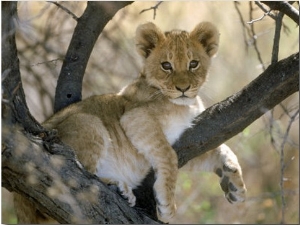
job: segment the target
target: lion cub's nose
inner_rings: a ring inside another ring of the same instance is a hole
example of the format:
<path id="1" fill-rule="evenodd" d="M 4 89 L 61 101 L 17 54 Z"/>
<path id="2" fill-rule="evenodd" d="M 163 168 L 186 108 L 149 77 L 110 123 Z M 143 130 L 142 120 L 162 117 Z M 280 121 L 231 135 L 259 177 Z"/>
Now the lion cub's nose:
<path id="1" fill-rule="evenodd" d="M 190 89 L 190 85 L 186 87 L 181 87 L 175 86 L 175 88 L 179 91 L 183 93 Z"/>

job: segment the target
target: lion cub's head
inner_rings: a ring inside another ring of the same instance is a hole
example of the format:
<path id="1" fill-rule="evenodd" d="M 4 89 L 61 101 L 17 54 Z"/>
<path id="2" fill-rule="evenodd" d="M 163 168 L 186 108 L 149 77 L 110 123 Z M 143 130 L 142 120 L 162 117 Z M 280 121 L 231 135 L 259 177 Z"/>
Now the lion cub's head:
<path id="1" fill-rule="evenodd" d="M 143 73 L 149 84 L 157 88 L 174 103 L 183 105 L 192 104 L 198 93 L 199 89 L 205 80 L 210 63 L 210 58 L 217 52 L 219 39 L 219 33 L 215 26 L 208 22 L 203 22 L 197 25 L 192 32 L 188 32 L 179 30 L 174 30 L 163 33 L 157 26 L 150 22 L 138 27 L 136 33 L 136 44 L 139 54 L 145 58 L 144 70 Z"/>

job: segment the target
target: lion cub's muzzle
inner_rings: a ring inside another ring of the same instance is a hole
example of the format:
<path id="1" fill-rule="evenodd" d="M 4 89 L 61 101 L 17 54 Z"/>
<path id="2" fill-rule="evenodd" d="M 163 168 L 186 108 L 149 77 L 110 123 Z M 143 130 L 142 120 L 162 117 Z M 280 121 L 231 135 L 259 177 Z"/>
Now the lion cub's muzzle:
<path id="1" fill-rule="evenodd" d="M 189 90 L 191 86 L 190 85 L 188 86 L 183 88 L 181 87 L 175 86 L 176 90 L 179 90 L 177 91 L 181 92 L 181 96 L 178 97 L 188 97 L 185 93 Z"/>
<path id="2" fill-rule="evenodd" d="M 173 92 L 172 98 L 176 99 L 179 98 L 195 98 L 198 92 L 198 89 L 196 88 L 191 88 L 191 87 L 190 83 L 189 85 L 182 86 L 181 84 L 181 86 L 177 85 L 175 87 L 176 91 L 175 89 Z"/>
<path id="3" fill-rule="evenodd" d="M 169 92 L 170 101 L 176 104 L 181 105 L 189 105 L 194 104 L 198 91 L 197 92 L 196 88 L 191 88 L 191 85 L 189 85 L 184 87 L 180 86 L 181 87 L 175 86 L 173 90 Z"/>

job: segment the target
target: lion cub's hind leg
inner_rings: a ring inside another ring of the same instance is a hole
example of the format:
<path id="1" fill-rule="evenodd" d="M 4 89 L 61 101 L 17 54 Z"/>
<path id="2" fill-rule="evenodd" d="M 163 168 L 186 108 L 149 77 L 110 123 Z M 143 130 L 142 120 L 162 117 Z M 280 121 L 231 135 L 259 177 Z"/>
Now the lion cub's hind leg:
<path id="1" fill-rule="evenodd" d="M 100 118 L 96 116 L 90 114 L 82 113 L 78 113 L 70 116 L 54 127 L 58 132 L 59 136 L 63 142 L 69 145 L 74 149 L 78 159 L 83 166 L 90 172 L 95 174 L 97 169 L 97 163 L 100 157 L 104 157 L 108 148 L 111 146 L 110 137 L 107 131 Z"/>
<path id="2" fill-rule="evenodd" d="M 240 202 L 245 201 L 246 195 L 246 188 L 243 179 L 242 175 L 242 171 L 236 156 L 227 145 L 223 144 L 221 146 L 189 161 L 183 168 L 184 170 L 203 171 L 213 172 L 217 174 L 220 178 L 220 185 L 225 194 L 226 199 L 231 203 Z"/>

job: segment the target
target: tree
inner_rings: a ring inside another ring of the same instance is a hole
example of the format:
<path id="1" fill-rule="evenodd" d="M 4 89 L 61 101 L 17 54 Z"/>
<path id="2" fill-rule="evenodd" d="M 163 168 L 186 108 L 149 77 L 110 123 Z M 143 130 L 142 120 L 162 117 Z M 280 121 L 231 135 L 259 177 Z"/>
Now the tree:
<path id="1" fill-rule="evenodd" d="M 30 113 L 26 103 L 21 78 L 15 38 L 15 30 L 13 21 L 17 12 L 17 2 L 2 2 L 2 86 L 3 90 L 2 105 L 2 185 L 10 191 L 15 191 L 25 196 L 38 206 L 40 210 L 62 223 L 78 222 L 107 223 L 158 223 L 155 213 L 155 203 L 152 191 L 152 185 L 154 180 L 153 173 L 148 176 L 140 189 L 135 191 L 138 199 L 137 207 L 131 208 L 127 205 L 126 201 L 113 190 L 101 183 L 94 175 L 90 174 L 80 167 L 71 149 L 59 141 L 54 131 L 45 130 Z M 187 130 L 173 146 L 179 157 L 179 165 L 183 166 L 187 161 L 219 145 L 240 132 L 267 111 L 271 109 L 288 97 L 299 90 L 299 52 L 279 61 L 276 58 L 278 52 L 275 47 L 278 43 L 275 38 L 272 64 L 254 80 L 237 93 L 210 107 L 195 119 L 196 125 L 191 129 Z M 127 2 L 89 2 L 82 16 L 78 18 L 73 15 L 77 22 L 59 77 L 56 90 L 54 109 L 56 111 L 70 104 L 81 100 L 82 79 L 91 53 L 98 37 L 109 20 L 114 16 L 117 11 L 131 3 Z M 299 12 L 288 3 L 281 2 L 275 3 L 264 2 L 270 7 L 269 15 L 272 9 L 280 10 L 281 18 L 285 14 L 299 24 Z M 94 193 L 94 199 L 83 200 L 82 196 L 85 192 Z M 278 18 L 278 29 L 282 26 Z"/>

